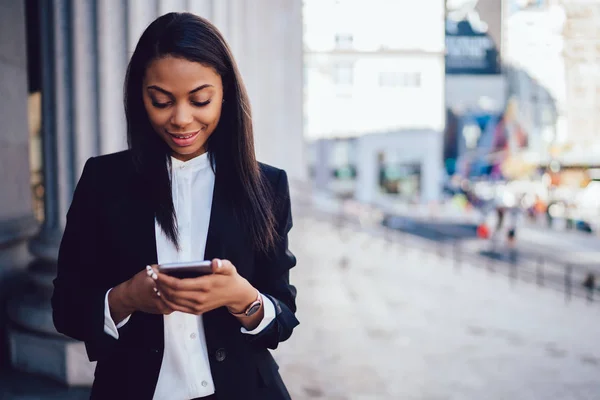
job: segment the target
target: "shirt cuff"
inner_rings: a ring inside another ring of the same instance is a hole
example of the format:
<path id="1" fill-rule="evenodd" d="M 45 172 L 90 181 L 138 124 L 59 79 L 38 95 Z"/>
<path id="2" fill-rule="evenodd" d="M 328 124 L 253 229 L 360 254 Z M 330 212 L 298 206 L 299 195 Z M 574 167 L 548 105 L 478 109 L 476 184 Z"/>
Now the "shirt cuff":
<path id="1" fill-rule="evenodd" d="M 262 296 L 263 302 L 264 313 L 263 318 L 259 325 L 254 329 L 250 331 L 243 327 L 241 328 L 241 332 L 245 334 L 256 335 L 263 331 L 276 317 L 275 307 L 272 301 L 268 297 L 260 295 Z"/>
<path id="2" fill-rule="evenodd" d="M 105 297 L 105 301 L 104 324 L 104 332 L 109 335 L 118 340 L 119 338 L 119 334 L 118 329 L 124 326 L 130 319 L 131 315 L 127 316 L 123 321 L 116 325 L 111 316 L 108 298 L 108 296 L 112 288 L 107 291 Z"/>

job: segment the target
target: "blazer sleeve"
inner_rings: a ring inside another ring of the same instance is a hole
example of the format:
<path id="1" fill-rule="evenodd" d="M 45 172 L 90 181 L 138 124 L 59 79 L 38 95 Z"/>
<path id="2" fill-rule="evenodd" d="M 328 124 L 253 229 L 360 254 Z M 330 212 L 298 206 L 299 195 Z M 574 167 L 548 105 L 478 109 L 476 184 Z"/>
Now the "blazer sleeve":
<path id="1" fill-rule="evenodd" d="M 275 190 L 276 205 L 275 210 L 277 237 L 275 245 L 268 253 L 257 257 L 257 268 L 255 285 L 262 294 L 270 299 L 275 307 L 276 318 L 261 332 L 256 335 L 246 335 L 247 340 L 258 346 L 272 349 L 276 349 L 279 343 L 288 339 L 291 335 L 293 330 L 299 323 L 295 315 L 296 309 L 296 288 L 289 281 L 289 270 L 296 265 L 296 258 L 290 251 L 288 247 L 288 234 L 292 227 L 291 205 L 288 180 L 286 172 L 281 170 Z"/>
<path id="2" fill-rule="evenodd" d="M 75 191 L 71 205 L 67 214 L 66 224 L 58 255 L 57 276 L 53 281 L 54 289 L 52 297 L 53 321 L 58 332 L 75 339 L 85 342 L 89 360 L 93 361 L 108 354 L 117 340 L 104 332 L 104 317 L 105 295 L 109 287 L 102 287 L 95 278 L 103 269 L 98 260 L 100 237 L 97 210 L 98 199 L 94 184 L 96 177 L 94 159 L 92 158 L 87 161 Z"/>

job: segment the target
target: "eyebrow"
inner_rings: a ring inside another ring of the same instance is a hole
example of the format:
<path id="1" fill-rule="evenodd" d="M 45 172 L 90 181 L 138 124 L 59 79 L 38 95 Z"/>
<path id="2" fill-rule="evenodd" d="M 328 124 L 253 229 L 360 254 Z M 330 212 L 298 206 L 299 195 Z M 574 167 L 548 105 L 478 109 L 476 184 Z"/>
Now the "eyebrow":
<path id="1" fill-rule="evenodd" d="M 153 89 L 161 92 L 167 95 L 172 96 L 172 93 L 160 87 L 155 85 L 152 85 L 147 87 L 147 89 Z M 190 91 L 189 94 L 192 94 L 208 87 L 213 87 L 213 85 L 208 84 L 204 84 Z"/>

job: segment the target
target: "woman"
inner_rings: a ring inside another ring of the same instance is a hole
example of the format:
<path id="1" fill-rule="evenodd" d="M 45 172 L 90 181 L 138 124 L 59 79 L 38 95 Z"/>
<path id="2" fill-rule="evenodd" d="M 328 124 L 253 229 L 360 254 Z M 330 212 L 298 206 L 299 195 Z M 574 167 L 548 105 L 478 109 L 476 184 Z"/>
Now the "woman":
<path id="1" fill-rule="evenodd" d="M 59 332 L 85 342 L 90 360 L 98 360 L 92 392 L 92 399 L 286 399 L 290 398 L 269 350 L 289 338 L 296 324 L 295 288 L 289 284 L 289 270 L 297 262 L 287 247 L 287 235 L 292 225 L 287 177 L 284 171 L 256 162 L 249 100 L 231 52 L 218 30 L 206 20 L 188 13 L 170 13 L 155 20 L 143 33 L 132 56 L 126 76 L 125 95 L 129 151 L 92 158 L 86 164 L 71 204 L 61 245 L 52 301 L 54 324 Z M 212 274 L 196 278 L 179 279 L 159 273 L 157 263 L 211 259 Z"/>

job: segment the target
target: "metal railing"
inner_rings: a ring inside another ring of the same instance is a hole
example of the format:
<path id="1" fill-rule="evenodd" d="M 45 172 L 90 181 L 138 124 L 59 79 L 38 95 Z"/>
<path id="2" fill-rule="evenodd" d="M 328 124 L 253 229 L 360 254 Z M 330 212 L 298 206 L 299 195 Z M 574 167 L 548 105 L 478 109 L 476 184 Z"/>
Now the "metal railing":
<path id="1" fill-rule="evenodd" d="M 558 262 L 550 257 L 519 255 L 513 254 L 501 259 L 497 259 L 490 255 L 485 255 L 465 248 L 463 240 L 459 239 L 450 239 L 439 232 L 440 237 L 427 238 L 387 227 L 375 222 L 376 218 L 366 224 L 360 215 L 347 213 L 344 207 L 340 207 L 338 212 L 324 211 L 314 207 L 307 195 L 295 202 L 302 208 L 301 212 L 317 218 L 331 222 L 337 229 L 342 240 L 347 240 L 346 233 L 347 229 L 366 232 L 373 238 L 384 238 L 390 246 L 399 246 L 407 249 L 421 251 L 427 254 L 434 254 L 441 259 L 451 260 L 453 267 L 457 271 L 466 266 L 485 269 L 491 274 L 503 275 L 508 277 L 512 284 L 519 282 L 536 285 L 541 288 L 550 289 L 563 293 L 565 302 L 569 303 L 574 298 L 584 299 L 590 303 L 600 304 L 595 298 L 600 296 L 597 285 L 584 286 L 584 282 L 600 270 L 600 263 L 596 266 Z M 380 210 L 373 208 L 364 214 L 381 214 Z M 339 263 L 344 263 L 348 260 L 343 256 Z M 440 240 L 443 235 L 445 240 Z"/>

